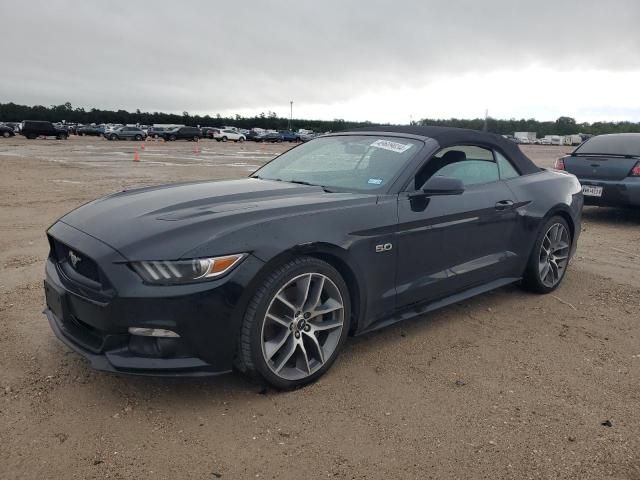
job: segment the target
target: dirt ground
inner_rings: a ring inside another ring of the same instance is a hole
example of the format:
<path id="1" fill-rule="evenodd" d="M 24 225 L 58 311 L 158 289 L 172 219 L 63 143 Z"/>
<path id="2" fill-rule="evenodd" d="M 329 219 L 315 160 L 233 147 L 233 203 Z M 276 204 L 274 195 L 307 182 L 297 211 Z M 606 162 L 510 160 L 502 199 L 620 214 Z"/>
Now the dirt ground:
<path id="1" fill-rule="evenodd" d="M 90 199 L 127 187 L 185 180 L 244 176 L 281 150 L 282 146 L 204 142 L 195 143 L 147 143 L 138 163 L 132 161 L 136 143 L 72 137 L 68 141 L 0 139 L 0 479 L 87 479 L 102 478 L 207 479 L 226 478 L 455 479 L 503 478 L 640 479 L 640 213 L 587 207 L 579 249 L 562 286 L 552 295 L 536 296 L 510 286 L 390 328 L 350 340 L 334 367 L 319 382 L 292 393 L 265 392 L 236 374 L 210 379 L 161 379 L 118 376 L 95 372 L 54 337 L 43 314 L 43 264 L 48 252 L 45 229 L 62 214 Z M 538 164 L 549 166 L 566 148 L 529 145 L 525 150 Z"/>

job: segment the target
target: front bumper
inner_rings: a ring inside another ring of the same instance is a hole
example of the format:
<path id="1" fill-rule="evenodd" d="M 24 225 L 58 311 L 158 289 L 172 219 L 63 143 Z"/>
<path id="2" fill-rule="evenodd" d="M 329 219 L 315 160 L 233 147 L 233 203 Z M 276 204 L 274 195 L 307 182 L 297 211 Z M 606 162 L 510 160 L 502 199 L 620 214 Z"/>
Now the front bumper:
<path id="1" fill-rule="evenodd" d="M 71 248 L 86 261 L 94 260 L 100 271 L 100 282 L 85 281 L 58 257 L 53 248 L 46 264 L 46 277 L 44 283 L 46 302 L 45 314 L 54 333 L 61 341 L 81 355 L 96 369 L 111 372 L 144 375 L 177 376 L 198 376 L 222 374 L 232 370 L 237 338 L 246 300 L 246 286 L 264 263 L 250 255 L 229 275 L 214 281 L 175 286 L 147 286 L 124 262 L 119 253 L 92 237 L 59 221 L 49 231 L 51 238 Z M 172 330 L 178 334 L 179 338 L 146 337 L 128 334 L 128 327 L 158 328 Z"/>
<path id="2" fill-rule="evenodd" d="M 584 196 L 585 205 L 610 206 L 631 206 L 636 207 L 640 206 L 640 177 L 628 177 L 623 180 L 614 181 L 590 179 L 583 179 L 579 178 L 580 183 L 584 185 L 599 186 L 603 187 L 602 197 Z"/>

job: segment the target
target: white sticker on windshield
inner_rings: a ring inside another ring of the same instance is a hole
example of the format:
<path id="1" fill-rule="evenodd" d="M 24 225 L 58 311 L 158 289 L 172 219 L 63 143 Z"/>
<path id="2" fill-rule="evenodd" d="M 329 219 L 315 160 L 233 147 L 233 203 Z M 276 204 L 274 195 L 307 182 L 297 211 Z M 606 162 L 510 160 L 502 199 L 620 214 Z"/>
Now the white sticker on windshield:
<path id="1" fill-rule="evenodd" d="M 381 185 L 383 181 L 382 179 L 378 178 L 372 178 L 368 179 L 368 184 L 379 185 Z"/>
<path id="2" fill-rule="evenodd" d="M 404 144 L 387 140 L 378 139 L 369 146 L 373 147 L 388 150 L 397 153 L 402 153 L 406 151 L 412 147 L 412 144 Z"/>

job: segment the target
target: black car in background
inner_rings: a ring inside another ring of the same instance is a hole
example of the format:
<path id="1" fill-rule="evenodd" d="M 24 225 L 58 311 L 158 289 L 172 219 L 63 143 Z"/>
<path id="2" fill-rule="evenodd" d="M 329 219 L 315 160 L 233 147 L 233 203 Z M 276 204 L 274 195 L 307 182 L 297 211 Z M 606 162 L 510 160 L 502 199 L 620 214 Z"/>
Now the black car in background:
<path id="1" fill-rule="evenodd" d="M 21 123 L 20 134 L 24 136 L 28 139 L 34 139 L 40 136 L 49 137 L 54 137 L 58 139 L 67 139 L 69 134 L 65 128 L 58 127 L 48 121 L 32 121 L 26 120 Z"/>
<path id="2" fill-rule="evenodd" d="M 220 130 L 219 128 L 211 127 L 203 127 L 200 129 L 202 134 L 202 138 L 206 138 L 213 139 L 215 131 Z"/>
<path id="3" fill-rule="evenodd" d="M 199 128 L 195 127 L 176 127 L 172 129 L 167 130 L 160 135 L 163 138 L 168 141 L 182 140 L 197 141 L 202 138 L 202 133 Z"/>
<path id="4" fill-rule="evenodd" d="M 163 137 L 162 136 L 166 131 L 171 129 L 173 128 L 165 127 L 158 127 L 152 126 L 147 129 L 147 133 L 148 137 L 155 138 Z"/>
<path id="5" fill-rule="evenodd" d="M 624 133 L 603 135 L 591 137 L 575 149 L 572 153 L 557 160 L 555 164 L 555 169 L 564 170 L 575 175 L 581 183 L 586 205 L 636 207 L 640 207 L 640 133 Z"/>
<path id="6" fill-rule="evenodd" d="M 51 248 L 46 264 L 46 315 L 55 334 L 99 369 L 120 373 L 195 376 L 228 372 L 234 366 L 279 388 L 292 388 L 317 379 L 332 365 L 348 335 L 368 332 L 518 281 L 531 291 L 549 294 L 561 284 L 580 233 L 583 198 L 579 181 L 569 173 L 537 168 L 513 143 L 499 136 L 470 130 L 430 127 L 372 127 L 319 137 L 288 150 L 244 180 L 204 181 L 125 190 L 86 204 L 60 218 L 46 231 Z"/>
<path id="7" fill-rule="evenodd" d="M 88 125 L 83 126 L 76 128 L 76 134 L 80 136 L 85 136 L 83 135 L 92 136 L 100 136 L 104 135 L 105 131 L 104 126 Z"/>
<path id="8" fill-rule="evenodd" d="M 0 137 L 7 138 L 15 136 L 15 132 L 13 128 L 7 125 L 1 124 L 0 125 Z"/>

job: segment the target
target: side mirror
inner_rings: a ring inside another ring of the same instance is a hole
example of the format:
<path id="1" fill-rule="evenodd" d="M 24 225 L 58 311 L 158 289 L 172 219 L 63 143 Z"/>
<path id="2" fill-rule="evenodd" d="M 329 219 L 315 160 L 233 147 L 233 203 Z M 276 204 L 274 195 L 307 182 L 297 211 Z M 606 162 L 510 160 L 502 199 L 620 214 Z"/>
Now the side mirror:
<path id="1" fill-rule="evenodd" d="M 465 191 L 464 184 L 460 179 L 442 176 L 432 176 L 422 187 L 421 191 L 415 193 L 419 195 L 435 196 L 442 195 L 460 195 Z"/>

